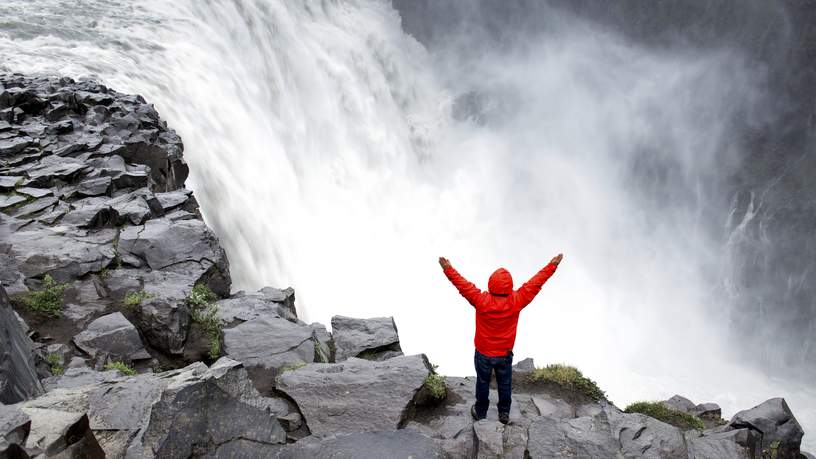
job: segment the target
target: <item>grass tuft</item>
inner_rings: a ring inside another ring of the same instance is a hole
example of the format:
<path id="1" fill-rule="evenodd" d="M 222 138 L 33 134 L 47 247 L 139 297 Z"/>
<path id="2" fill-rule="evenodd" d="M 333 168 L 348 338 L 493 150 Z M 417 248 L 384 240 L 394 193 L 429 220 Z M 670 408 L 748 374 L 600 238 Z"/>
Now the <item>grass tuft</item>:
<path id="1" fill-rule="evenodd" d="M 641 401 L 633 403 L 626 407 L 625 413 L 641 413 L 669 424 L 684 430 L 691 430 L 691 429 L 704 430 L 705 426 L 702 420 L 696 416 L 669 407 L 660 402 Z"/>
<path id="2" fill-rule="evenodd" d="M 221 355 L 221 342 L 222 326 L 218 314 L 218 307 L 214 302 L 219 298 L 205 284 L 196 284 L 186 299 L 187 304 L 190 308 L 190 313 L 192 320 L 200 325 L 210 341 L 209 357 L 216 360 Z"/>
<path id="3" fill-rule="evenodd" d="M 129 376 L 133 376 L 137 374 L 135 370 L 131 367 L 121 361 L 113 361 L 115 362 L 110 362 L 105 365 L 104 370 L 117 370 L 124 375 Z"/>
<path id="4" fill-rule="evenodd" d="M 22 302 L 32 311 L 41 313 L 56 318 L 61 317 L 62 313 L 63 293 L 68 288 L 68 284 L 59 284 L 54 280 L 52 276 L 47 274 L 43 279 L 43 288 L 37 291 L 33 291 L 23 295 Z"/>
<path id="5" fill-rule="evenodd" d="M 532 371 L 530 378 L 533 382 L 540 383 L 551 383 L 559 386 L 568 391 L 581 393 L 593 400 L 606 400 L 606 395 L 594 381 L 586 377 L 575 367 L 564 364 L 552 364 L 542 368 L 537 368 Z"/>

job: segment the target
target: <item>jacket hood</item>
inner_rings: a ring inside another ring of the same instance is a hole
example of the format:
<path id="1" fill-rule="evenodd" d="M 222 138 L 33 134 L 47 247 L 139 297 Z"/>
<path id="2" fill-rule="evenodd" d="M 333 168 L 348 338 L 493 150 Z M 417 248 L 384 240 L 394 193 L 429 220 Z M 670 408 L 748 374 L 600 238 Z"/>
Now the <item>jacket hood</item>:
<path id="1" fill-rule="evenodd" d="M 491 294 L 498 295 L 508 295 L 512 293 L 513 289 L 513 282 L 510 272 L 503 268 L 499 268 L 490 276 L 488 284 L 488 289 Z"/>

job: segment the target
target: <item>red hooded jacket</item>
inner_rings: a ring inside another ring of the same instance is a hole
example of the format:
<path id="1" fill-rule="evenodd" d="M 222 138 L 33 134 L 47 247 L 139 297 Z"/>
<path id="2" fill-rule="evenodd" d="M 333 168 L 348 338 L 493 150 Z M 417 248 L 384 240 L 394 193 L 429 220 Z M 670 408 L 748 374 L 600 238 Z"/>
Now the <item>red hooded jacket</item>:
<path id="1" fill-rule="evenodd" d="M 444 273 L 461 294 L 476 310 L 476 332 L 474 341 L 477 351 L 484 355 L 491 357 L 505 356 L 513 349 L 520 311 L 529 304 L 540 291 L 544 283 L 550 278 L 557 268 L 556 264 L 550 263 L 542 269 L 517 290 L 513 292 L 513 281 L 509 272 L 503 268 L 499 268 L 489 277 L 488 292 L 483 292 L 462 276 L 451 266 L 444 269 Z"/>

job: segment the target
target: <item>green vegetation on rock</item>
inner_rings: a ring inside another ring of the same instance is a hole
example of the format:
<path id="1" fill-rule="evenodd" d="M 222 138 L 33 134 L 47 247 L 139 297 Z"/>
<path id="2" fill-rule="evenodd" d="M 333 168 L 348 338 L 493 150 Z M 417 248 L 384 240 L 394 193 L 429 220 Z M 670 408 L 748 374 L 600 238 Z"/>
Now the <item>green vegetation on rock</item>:
<path id="1" fill-rule="evenodd" d="M 43 279 L 42 290 L 33 291 L 23 295 L 22 301 L 31 311 L 42 313 L 52 317 L 61 317 L 62 311 L 63 295 L 64 291 L 68 288 L 68 284 L 57 284 L 51 275 L 46 274 Z"/>
<path id="2" fill-rule="evenodd" d="M 660 402 L 641 401 L 633 403 L 626 407 L 625 413 L 641 413 L 669 424 L 684 430 L 689 430 L 693 429 L 702 430 L 705 428 L 703 421 L 698 417 L 688 413 L 671 408 Z"/>
<path id="3" fill-rule="evenodd" d="M 126 294 L 123 300 L 123 304 L 128 307 L 133 307 L 140 306 L 141 302 L 152 297 L 152 295 L 142 290 L 143 291 L 130 292 Z"/>
<path id="4" fill-rule="evenodd" d="M 533 382 L 540 383 L 550 383 L 561 387 L 566 390 L 582 394 L 593 400 L 606 400 L 605 394 L 594 381 L 586 377 L 575 367 L 563 364 L 552 364 L 542 368 L 537 368 L 532 371 L 530 378 Z"/>
<path id="5" fill-rule="evenodd" d="M 296 370 L 305 366 L 307 364 L 304 362 L 296 362 L 298 363 L 287 364 L 283 365 L 278 371 L 278 375 L 288 371 L 292 371 Z"/>
<path id="6" fill-rule="evenodd" d="M 137 374 L 134 369 L 123 362 L 119 361 L 113 361 L 115 362 L 110 362 L 105 365 L 104 370 L 117 370 L 121 373 L 127 376 L 133 376 Z"/>
<path id="7" fill-rule="evenodd" d="M 64 372 L 64 368 L 61 364 L 61 359 L 59 355 L 55 354 L 48 354 L 45 359 L 49 366 L 51 371 L 52 375 L 56 376 L 60 375 Z"/>
<path id="8" fill-rule="evenodd" d="M 221 344 L 222 326 L 218 314 L 218 306 L 214 303 L 218 298 L 205 284 L 196 284 L 186 299 L 187 304 L 190 308 L 190 313 L 192 320 L 200 325 L 210 342 L 209 357 L 215 359 L 219 357 L 221 353 Z"/>
<path id="9" fill-rule="evenodd" d="M 445 381 L 445 377 L 441 375 L 435 373 L 431 373 L 425 380 L 424 385 L 431 397 L 437 400 L 445 399 L 447 393 Z"/>

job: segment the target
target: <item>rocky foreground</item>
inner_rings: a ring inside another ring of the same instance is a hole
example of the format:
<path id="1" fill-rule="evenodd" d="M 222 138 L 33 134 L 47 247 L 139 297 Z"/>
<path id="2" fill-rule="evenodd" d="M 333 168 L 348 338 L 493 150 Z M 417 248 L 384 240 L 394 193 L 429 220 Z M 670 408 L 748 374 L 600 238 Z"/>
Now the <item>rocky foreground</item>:
<path id="1" fill-rule="evenodd" d="M 662 405 L 703 420 L 704 428 L 677 427 L 643 414 L 623 412 L 605 399 L 557 383 L 537 380 L 530 359 L 515 365 L 514 402 L 509 426 L 498 424 L 494 407 L 485 421 L 473 422 L 468 412 L 473 400 L 474 378 L 441 377 L 423 355 L 403 356 L 395 323 L 391 318 L 360 319 L 335 316 L 330 334 L 323 324 L 306 324 L 297 318 L 293 289 L 266 288 L 254 293 L 232 293 L 227 256 L 203 221 L 191 191 L 183 188 L 188 172 L 180 139 L 141 97 L 121 94 L 92 81 L 0 75 L 0 358 L 0 457 L 71 457 L 400 458 L 646 457 L 651 458 L 813 458 L 799 449 L 803 432 L 784 399 L 773 399 L 724 421 L 714 403 L 697 405 L 677 395 Z"/>

